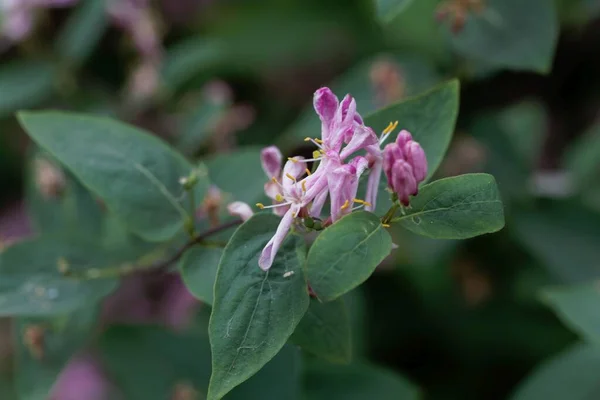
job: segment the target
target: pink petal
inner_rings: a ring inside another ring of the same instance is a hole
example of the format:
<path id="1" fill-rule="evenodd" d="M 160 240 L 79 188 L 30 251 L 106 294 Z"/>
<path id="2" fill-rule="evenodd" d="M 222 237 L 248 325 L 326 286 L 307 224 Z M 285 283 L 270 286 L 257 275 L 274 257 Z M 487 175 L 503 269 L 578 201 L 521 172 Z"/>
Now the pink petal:
<path id="1" fill-rule="evenodd" d="M 279 177 L 281 171 L 282 161 L 283 157 L 279 149 L 275 146 L 271 146 L 264 148 L 261 152 L 261 162 L 263 170 L 269 178 L 275 177 Z"/>
<path id="2" fill-rule="evenodd" d="M 404 147 L 408 142 L 413 140 L 412 135 L 406 130 L 402 130 L 398 135 L 396 142 L 400 147 L 400 148 L 404 148 Z"/>
<path id="3" fill-rule="evenodd" d="M 375 210 L 379 187 L 381 178 L 382 168 L 382 160 L 380 159 L 376 159 L 371 168 L 368 179 L 365 201 L 370 204 L 365 206 L 365 211 L 371 211 Z"/>
<path id="4" fill-rule="evenodd" d="M 365 149 L 369 146 L 374 145 L 378 143 L 378 138 L 374 131 L 370 127 L 358 126 L 355 130 L 353 135 L 351 139 L 347 145 L 340 154 L 340 157 L 343 161 L 345 159 L 357 151 Z"/>
<path id="5" fill-rule="evenodd" d="M 417 182 L 423 181 L 427 175 L 427 171 L 428 167 L 425 153 L 420 144 L 414 141 L 411 141 L 406 144 L 404 148 L 404 152 L 406 159 L 411 165 L 416 178 Z"/>
<path id="6" fill-rule="evenodd" d="M 328 87 L 324 87 L 317 90 L 314 95 L 313 102 L 314 108 L 316 112 L 319 116 L 322 122 L 328 126 L 330 125 L 338 107 L 339 102 L 337 97 Z"/>
<path id="7" fill-rule="evenodd" d="M 414 176 L 413 170 L 409 163 L 403 160 L 397 160 L 393 166 L 392 177 L 392 188 L 397 194 L 401 202 L 407 207 L 409 203 L 409 197 L 417 193 L 417 183 Z"/>
<path id="8" fill-rule="evenodd" d="M 246 221 L 252 217 L 254 213 L 251 208 L 248 204 L 240 201 L 230 203 L 227 207 L 227 209 L 230 215 L 239 217 L 244 221 Z"/>
<path id="9" fill-rule="evenodd" d="M 262 252 L 258 262 L 260 268 L 266 271 L 272 266 L 274 259 L 290 228 L 294 218 L 294 214 L 298 211 L 296 207 L 291 207 L 285 214 L 280 222 L 275 234 L 266 245 Z"/>

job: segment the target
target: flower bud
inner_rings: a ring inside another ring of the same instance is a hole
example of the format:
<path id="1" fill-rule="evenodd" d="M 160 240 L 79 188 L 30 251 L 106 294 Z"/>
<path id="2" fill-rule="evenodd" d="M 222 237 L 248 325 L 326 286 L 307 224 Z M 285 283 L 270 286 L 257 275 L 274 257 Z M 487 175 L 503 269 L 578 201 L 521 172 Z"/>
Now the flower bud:
<path id="1" fill-rule="evenodd" d="M 262 167 L 265 173 L 269 177 L 277 177 L 281 174 L 282 162 L 283 157 L 279 149 L 275 146 L 271 146 L 264 148 L 261 152 L 261 161 Z"/>
<path id="2" fill-rule="evenodd" d="M 324 87 L 317 90 L 314 95 L 313 102 L 314 107 L 316 112 L 319 116 L 323 122 L 329 122 L 333 117 L 338 107 L 338 99 L 329 88 Z"/>
<path id="3" fill-rule="evenodd" d="M 410 196 L 416 194 L 418 190 L 417 182 L 414 176 L 413 170 L 410 164 L 404 160 L 397 160 L 394 164 L 392 170 L 392 177 L 391 186 L 395 193 L 397 193 L 399 199 L 404 206 L 409 206 Z"/>
<path id="4" fill-rule="evenodd" d="M 423 181 L 427 175 L 427 170 L 428 168 L 425 153 L 420 144 L 414 141 L 410 141 L 405 145 L 404 150 L 404 154 L 406 159 L 408 163 L 412 166 L 416 181 L 419 182 Z"/>
<path id="5" fill-rule="evenodd" d="M 397 143 L 392 143 L 385 146 L 383 153 L 383 168 L 387 178 L 391 185 L 392 179 L 392 171 L 395 161 L 399 160 L 404 159 L 404 156 L 401 148 Z"/>
<path id="6" fill-rule="evenodd" d="M 400 148 L 404 148 L 407 143 L 414 140 L 413 139 L 411 133 L 406 130 L 402 130 L 398 135 L 396 142 L 400 147 Z"/>

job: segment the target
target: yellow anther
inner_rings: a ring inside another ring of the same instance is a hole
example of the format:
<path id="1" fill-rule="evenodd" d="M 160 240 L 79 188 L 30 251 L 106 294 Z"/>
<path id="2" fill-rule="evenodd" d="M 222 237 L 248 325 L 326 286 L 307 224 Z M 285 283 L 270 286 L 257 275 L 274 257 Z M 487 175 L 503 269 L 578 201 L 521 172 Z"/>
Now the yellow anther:
<path id="1" fill-rule="evenodd" d="M 394 121 L 396 122 L 390 122 L 388 126 L 384 129 L 382 134 L 385 135 L 386 135 L 393 131 L 398 125 L 398 121 Z"/>
<path id="2" fill-rule="evenodd" d="M 343 210 L 347 209 L 350 205 L 349 199 L 348 201 L 347 199 L 343 205 L 342 205 L 340 209 Z"/>
<path id="3" fill-rule="evenodd" d="M 296 182 L 296 178 L 294 178 L 291 174 L 287 173 L 285 174 L 287 178 L 288 178 L 294 182 Z"/>
<path id="4" fill-rule="evenodd" d="M 282 195 L 281 194 L 277 194 L 275 197 L 275 200 L 278 202 L 283 202 L 284 199 Z"/>
<path id="5" fill-rule="evenodd" d="M 302 188 L 305 193 L 307 191 L 306 186 L 306 182 L 303 180 L 301 183 Z"/>
<path id="6" fill-rule="evenodd" d="M 313 138 L 307 137 L 303 140 L 306 141 L 311 141 L 312 139 Z"/>
<path id="7" fill-rule="evenodd" d="M 314 159 L 316 159 L 320 157 L 321 155 L 320 151 L 316 150 L 312 153 Z"/>
<path id="8" fill-rule="evenodd" d="M 322 144 L 323 142 L 323 140 L 317 138 L 313 139 L 315 140 L 315 142 L 319 143 L 317 144 Z"/>
<path id="9" fill-rule="evenodd" d="M 312 174 L 310 170 L 307 168 L 306 167 L 305 171 L 308 176 L 310 176 Z"/>
<path id="10" fill-rule="evenodd" d="M 265 207 L 264 204 L 260 203 L 256 203 L 256 206 L 260 209 L 262 210 Z"/>
<path id="11" fill-rule="evenodd" d="M 272 177 L 271 180 L 273 183 L 279 183 L 276 177 Z"/>
<path id="12" fill-rule="evenodd" d="M 367 206 L 371 206 L 371 203 L 365 201 L 360 199 L 353 199 L 353 202 Z"/>
<path id="13" fill-rule="evenodd" d="M 323 155 L 327 154 L 326 153 L 325 150 L 321 149 L 318 151 Z"/>
<path id="14" fill-rule="evenodd" d="M 296 158 L 292 157 L 288 157 L 288 160 L 294 162 L 292 163 L 297 163 L 298 161 Z"/>
<path id="15" fill-rule="evenodd" d="M 383 223 L 382 226 L 386 228 L 389 228 L 391 226 L 388 224 Z"/>

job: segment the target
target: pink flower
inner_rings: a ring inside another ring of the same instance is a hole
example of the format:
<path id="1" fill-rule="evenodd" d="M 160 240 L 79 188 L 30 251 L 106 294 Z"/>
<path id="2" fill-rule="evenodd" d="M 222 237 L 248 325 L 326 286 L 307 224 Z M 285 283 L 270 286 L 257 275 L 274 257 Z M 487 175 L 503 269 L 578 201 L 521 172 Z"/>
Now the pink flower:
<path id="1" fill-rule="evenodd" d="M 228 204 L 227 209 L 230 215 L 238 217 L 244 221 L 246 221 L 251 218 L 254 214 L 250 206 L 246 203 L 239 201 Z"/>
<path id="2" fill-rule="evenodd" d="M 362 202 L 356 198 L 358 189 L 359 179 L 362 174 L 368 167 L 368 162 L 366 158 L 358 156 L 349 163 L 341 166 L 333 170 L 327 175 L 329 192 L 331 197 L 331 212 L 332 222 L 335 222 L 345 215 L 350 213 L 352 210 L 351 204 L 357 201 Z"/>

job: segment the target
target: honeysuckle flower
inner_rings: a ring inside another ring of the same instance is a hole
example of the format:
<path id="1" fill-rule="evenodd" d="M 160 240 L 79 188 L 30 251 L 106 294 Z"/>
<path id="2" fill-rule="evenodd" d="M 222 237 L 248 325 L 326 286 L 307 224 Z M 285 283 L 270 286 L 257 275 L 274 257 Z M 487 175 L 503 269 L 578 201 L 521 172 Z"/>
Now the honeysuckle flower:
<path id="1" fill-rule="evenodd" d="M 417 142 L 412 139 L 412 135 L 407 131 L 401 131 L 396 141 L 397 142 L 386 145 L 383 152 L 383 169 L 387 178 L 389 186 L 398 196 L 399 199 L 406 207 L 409 203 L 409 197 L 418 193 L 418 184 L 424 180 L 427 175 L 427 163 L 425 154 L 422 148 Z"/>
<path id="2" fill-rule="evenodd" d="M 351 205 L 355 202 L 363 203 L 363 201 L 356 198 L 360 176 L 368 168 L 368 162 L 366 158 L 358 156 L 349 163 L 341 166 L 333 170 L 327 175 L 327 179 L 331 200 L 331 212 L 332 222 L 335 222 L 343 216 L 353 211 Z"/>
<path id="3" fill-rule="evenodd" d="M 254 213 L 251 208 L 248 204 L 240 201 L 236 201 L 228 204 L 227 209 L 230 215 L 238 217 L 244 221 L 246 221 L 252 217 Z"/>

